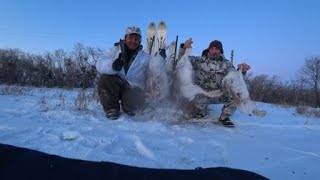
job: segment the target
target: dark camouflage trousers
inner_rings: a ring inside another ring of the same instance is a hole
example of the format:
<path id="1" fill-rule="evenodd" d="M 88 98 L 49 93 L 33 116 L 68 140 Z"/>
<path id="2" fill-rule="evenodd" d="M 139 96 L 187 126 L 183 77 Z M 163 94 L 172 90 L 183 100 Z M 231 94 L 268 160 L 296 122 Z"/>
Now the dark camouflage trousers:
<path id="1" fill-rule="evenodd" d="M 185 99 L 182 103 L 182 106 L 185 112 L 188 112 L 188 116 L 191 118 L 199 118 L 207 116 L 208 112 L 208 105 L 211 104 L 216 104 L 220 103 L 224 104 L 224 105 L 221 111 L 220 118 L 224 119 L 231 116 L 236 110 L 236 103 L 232 98 L 232 96 L 228 93 L 224 93 L 221 97 L 217 98 L 210 98 L 203 95 L 197 95 L 194 100 L 189 102 Z"/>
<path id="2" fill-rule="evenodd" d="M 141 107 L 143 107 L 144 103 L 144 92 L 139 88 L 135 87 L 131 87 L 127 81 L 120 78 L 119 76 L 115 75 L 107 75 L 103 74 L 100 78 L 98 84 L 98 88 L 99 98 L 105 112 L 109 111 L 110 110 L 116 110 L 120 111 L 120 105 L 123 110 L 126 111 L 134 112 Z"/>

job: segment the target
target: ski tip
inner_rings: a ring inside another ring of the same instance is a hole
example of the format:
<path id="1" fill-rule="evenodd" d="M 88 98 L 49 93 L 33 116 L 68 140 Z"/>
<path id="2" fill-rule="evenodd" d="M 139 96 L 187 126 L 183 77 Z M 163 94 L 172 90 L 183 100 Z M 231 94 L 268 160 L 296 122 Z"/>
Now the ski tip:
<path id="1" fill-rule="evenodd" d="M 165 26 L 165 22 L 164 21 L 160 21 L 159 24 L 159 25 L 163 26 L 161 25 Z"/>
<path id="2" fill-rule="evenodd" d="M 151 27 L 155 26 L 155 23 L 154 22 L 150 22 L 149 27 Z"/>

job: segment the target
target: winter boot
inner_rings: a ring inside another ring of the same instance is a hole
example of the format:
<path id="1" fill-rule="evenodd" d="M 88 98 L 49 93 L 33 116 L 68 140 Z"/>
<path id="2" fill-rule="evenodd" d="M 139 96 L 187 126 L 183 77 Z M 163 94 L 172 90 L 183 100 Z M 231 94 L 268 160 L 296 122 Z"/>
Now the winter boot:
<path id="1" fill-rule="evenodd" d="M 231 128 L 235 127 L 234 126 L 234 123 L 231 122 L 230 118 L 226 117 L 228 118 L 223 119 L 222 120 L 220 116 L 219 121 L 220 123 L 226 127 Z"/>
<path id="2" fill-rule="evenodd" d="M 109 110 L 108 110 L 106 114 L 106 117 L 112 120 L 114 120 L 118 119 L 120 114 L 119 115 L 119 110 L 113 109 Z"/>

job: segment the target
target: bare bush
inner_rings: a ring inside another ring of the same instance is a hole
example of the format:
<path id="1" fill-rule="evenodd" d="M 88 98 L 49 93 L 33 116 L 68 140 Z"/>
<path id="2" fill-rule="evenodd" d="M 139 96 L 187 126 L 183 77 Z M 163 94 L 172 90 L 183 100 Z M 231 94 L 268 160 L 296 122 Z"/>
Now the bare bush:
<path id="1" fill-rule="evenodd" d="M 18 49 L 0 49 L 0 84 L 24 86 L 29 85 L 39 87 L 55 87 L 71 89 L 76 88 L 91 88 L 96 86 L 99 75 L 95 66 L 97 61 L 104 57 L 103 49 L 88 47 L 82 44 L 78 43 L 71 52 L 67 52 L 61 49 L 52 52 L 47 52 L 42 55 L 38 55 L 26 53 Z M 320 103 L 320 92 L 319 88 L 320 70 L 320 57 L 307 58 L 304 65 L 300 70 L 296 79 L 289 82 L 283 83 L 278 76 L 258 75 L 254 76 L 249 72 L 245 77 L 249 90 L 251 98 L 256 101 L 278 104 L 289 105 L 318 107 Z M 23 95 L 24 92 L 17 89 L 6 88 L 0 90 L 0 94 Z M 95 88 L 93 95 L 93 99 L 100 100 Z M 78 105 L 84 103 L 79 100 Z"/>
<path id="2" fill-rule="evenodd" d="M 59 99 L 61 103 L 62 104 L 57 105 L 60 106 L 61 106 L 63 110 L 64 108 L 65 110 L 65 95 L 61 92 L 59 95 Z"/>
<path id="3" fill-rule="evenodd" d="M 96 80 L 97 72 L 95 68 L 95 64 L 102 54 L 102 49 L 87 47 L 81 44 L 76 44 L 74 52 L 68 53 L 61 49 L 56 50 L 53 53 L 47 52 L 42 55 L 31 54 L 23 52 L 18 49 L 0 49 L 0 84 L 19 85 L 25 86 L 26 85 L 30 85 L 38 87 L 62 87 L 70 89 L 81 87 L 84 88 L 93 87 Z"/>
<path id="4" fill-rule="evenodd" d="M 81 89 L 78 94 L 76 100 L 75 98 L 74 106 L 75 104 L 75 109 L 79 111 L 83 111 L 88 110 L 88 102 L 89 104 L 88 100 L 89 102 L 87 95 L 86 97 L 86 93 L 84 89 Z"/>
<path id="5" fill-rule="evenodd" d="M 43 96 L 39 101 L 40 109 L 42 112 L 46 112 L 49 111 L 49 105 L 48 101 L 47 101 L 45 96 Z"/>
<path id="6" fill-rule="evenodd" d="M 1 86 L 0 89 L 0 95 L 25 95 L 29 93 L 33 89 L 28 87 L 12 86 Z"/>
<path id="7" fill-rule="evenodd" d="M 92 99 L 96 101 L 97 102 L 101 101 L 100 100 L 100 98 L 98 92 L 98 87 L 97 86 L 93 89 L 92 98 Z"/>
<path id="8" fill-rule="evenodd" d="M 320 116 L 320 110 L 319 108 L 315 108 L 304 106 L 299 106 L 296 108 L 296 112 L 301 115 L 303 115 L 309 117 L 314 117 L 319 118 Z"/>
<path id="9" fill-rule="evenodd" d="M 249 86 L 249 90 L 251 98 L 257 101 L 265 102 L 270 103 L 274 103 L 279 102 L 281 95 L 280 93 L 283 86 L 278 76 L 273 76 L 270 78 L 266 75 L 257 75 L 259 76 L 255 76 L 251 79 L 249 78 L 248 77 L 247 82 Z"/>
<path id="10" fill-rule="evenodd" d="M 308 111 L 308 107 L 304 106 L 300 106 L 296 107 L 296 112 L 301 115 L 306 115 Z"/>
<path id="11" fill-rule="evenodd" d="M 312 58 L 307 58 L 304 63 L 298 74 L 298 78 L 300 81 L 304 81 L 312 90 L 313 96 L 313 106 L 316 107 L 320 107 L 320 88 L 319 84 L 320 80 L 320 57 L 310 57 Z"/>
<path id="12" fill-rule="evenodd" d="M 314 117 L 320 118 L 320 109 L 319 108 L 317 109 L 312 110 L 312 112 L 311 112 Z"/>

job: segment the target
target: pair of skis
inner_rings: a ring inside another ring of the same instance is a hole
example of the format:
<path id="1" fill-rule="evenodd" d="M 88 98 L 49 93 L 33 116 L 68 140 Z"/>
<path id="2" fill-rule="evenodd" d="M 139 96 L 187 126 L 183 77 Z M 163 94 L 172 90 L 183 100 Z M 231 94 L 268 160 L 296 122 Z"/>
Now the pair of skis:
<path id="1" fill-rule="evenodd" d="M 145 51 L 149 54 L 153 56 L 161 49 L 167 49 L 169 48 L 169 59 L 167 59 L 169 64 L 170 64 L 169 67 L 173 73 L 177 64 L 177 50 L 178 36 L 176 36 L 176 40 L 171 42 L 169 46 L 169 47 L 166 47 L 165 41 L 167 36 L 167 27 L 165 22 L 164 21 L 160 21 L 157 30 L 154 22 L 150 23 L 147 29 L 147 34 L 146 32 L 147 38 L 146 47 Z"/>
<path id="2" fill-rule="evenodd" d="M 157 30 L 154 22 L 151 22 L 148 27 L 146 35 L 147 35 L 146 52 L 151 55 L 152 55 L 160 49 L 165 49 L 165 42 L 167 34 L 167 30 L 166 25 L 164 21 L 160 21 Z M 156 45 L 155 40 L 157 40 L 157 44 Z"/>
<path id="3" fill-rule="evenodd" d="M 145 50 L 148 54 L 153 55 L 160 49 L 167 49 L 165 42 L 167 35 L 167 27 L 165 22 L 164 21 L 160 21 L 157 30 L 154 22 L 152 22 L 150 23 L 147 29 L 147 34 L 146 32 L 147 37 L 146 48 Z M 172 62 L 173 67 L 175 67 L 177 63 L 176 60 L 177 52 L 177 48 L 178 36 L 177 36 L 175 41 L 171 42 L 169 48 L 169 61 Z"/>

